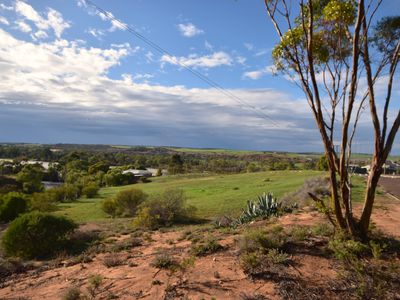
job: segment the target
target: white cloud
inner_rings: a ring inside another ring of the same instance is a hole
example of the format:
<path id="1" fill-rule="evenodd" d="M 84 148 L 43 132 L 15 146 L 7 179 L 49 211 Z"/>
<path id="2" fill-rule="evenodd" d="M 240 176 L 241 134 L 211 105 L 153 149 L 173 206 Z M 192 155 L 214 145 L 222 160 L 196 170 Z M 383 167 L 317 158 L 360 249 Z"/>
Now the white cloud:
<path id="1" fill-rule="evenodd" d="M 42 30 L 40 30 L 31 35 L 34 40 L 38 40 L 47 38 L 48 36 L 46 32 Z"/>
<path id="2" fill-rule="evenodd" d="M 247 79 L 257 80 L 261 78 L 263 76 L 267 74 L 273 74 L 274 72 L 274 67 L 272 66 L 266 66 L 266 67 L 259 70 L 245 72 L 243 75 L 243 78 L 249 78 Z"/>
<path id="3" fill-rule="evenodd" d="M 11 11 L 14 9 L 13 6 L 6 6 L 5 4 L 1 3 L 0 5 L 0 9 Z"/>
<path id="4" fill-rule="evenodd" d="M 226 65 L 227 66 L 232 65 L 233 61 L 230 55 L 225 52 L 219 51 L 221 52 L 215 52 L 212 54 L 203 56 L 199 56 L 196 54 L 192 54 L 187 57 L 180 57 L 165 55 L 161 56 L 161 62 L 176 65 L 191 67 L 198 68 L 212 68 Z"/>
<path id="5" fill-rule="evenodd" d="M 107 21 L 110 22 L 111 26 L 108 30 L 109 32 L 113 32 L 117 30 L 126 30 L 128 25 L 117 19 L 111 12 L 107 11 L 104 12 L 106 13 L 100 12 L 95 12 L 103 21 Z"/>
<path id="6" fill-rule="evenodd" d="M 32 29 L 28 24 L 21 20 L 17 20 L 15 23 L 17 25 L 17 29 L 18 29 L 23 32 L 26 33 L 31 32 L 32 30 Z"/>
<path id="7" fill-rule="evenodd" d="M 250 43 L 244 43 L 244 46 L 247 50 L 252 51 L 254 49 L 254 45 Z"/>
<path id="8" fill-rule="evenodd" d="M 136 75 L 132 77 L 134 78 L 132 78 L 134 82 L 141 81 L 148 82 L 149 79 L 154 78 L 154 75 L 152 74 L 146 73 L 144 74 L 134 74 Z"/>
<path id="9" fill-rule="evenodd" d="M 0 29 L 0 104 L 4 115 L 6 108 L 14 112 L 9 114 L 15 120 L 19 115 L 23 123 L 27 119 L 35 126 L 41 122 L 50 122 L 41 130 L 37 130 L 38 134 L 57 127 L 57 138 L 62 133 L 63 139 L 71 129 L 74 139 L 82 136 L 92 139 L 100 134 L 107 138 L 107 144 L 119 136 L 125 136 L 131 143 L 168 144 L 182 143 L 192 145 L 197 142 L 205 147 L 231 138 L 232 143 L 251 143 L 252 147 L 267 145 L 271 143 L 265 132 L 271 135 L 277 145 L 275 135 L 285 142 L 297 136 L 311 132 L 308 136 L 314 136 L 314 128 L 309 123 L 307 103 L 303 101 L 296 103 L 283 93 L 269 89 L 251 90 L 227 90 L 267 114 L 278 124 L 278 128 L 269 121 L 260 119 L 257 113 L 233 99 L 212 88 L 187 88 L 183 86 L 165 86 L 146 83 L 145 79 L 152 79 L 152 74 L 123 75 L 121 80 L 108 78 L 107 72 L 113 67 L 118 65 L 129 52 L 128 45 L 119 45 L 110 49 L 88 48 L 74 41 L 60 40 L 36 44 L 16 39 L 8 33 Z M 209 62 L 200 65 L 216 65 Z M 23 130 L 17 136 L 23 138 Z"/>
<path id="10" fill-rule="evenodd" d="M 105 31 L 100 29 L 90 28 L 89 28 L 85 31 L 88 33 L 93 36 L 97 38 L 100 38 L 105 35 Z"/>
<path id="11" fill-rule="evenodd" d="M 205 33 L 204 32 L 204 31 L 198 28 L 193 24 L 192 23 L 188 23 L 184 24 L 182 23 L 177 25 L 178 29 L 183 36 L 188 37 L 193 37 L 197 35 Z"/>
<path id="12" fill-rule="evenodd" d="M 111 20 L 111 25 L 112 23 L 111 29 L 110 27 L 109 31 L 112 32 L 116 30 L 124 30 L 122 31 L 126 30 L 127 24 L 120 21 L 115 20 Z"/>
<path id="13" fill-rule="evenodd" d="M 153 57 L 154 59 L 154 54 L 150 51 L 148 51 L 145 55 L 146 58 L 148 63 L 152 62 L 154 61 Z"/>
<path id="14" fill-rule="evenodd" d="M 69 22 L 65 21 L 62 16 L 59 12 L 51 8 L 47 8 L 47 17 L 42 17 L 32 6 L 25 2 L 17 0 L 15 4 L 15 10 L 18 15 L 26 20 L 31 21 L 39 30 L 44 31 L 52 29 L 57 37 L 60 38 L 64 30 L 70 27 Z"/>
<path id="15" fill-rule="evenodd" d="M 0 17 L 0 23 L 5 25 L 9 25 L 9 23 L 7 19 L 5 17 L 1 16 Z"/>
<path id="16" fill-rule="evenodd" d="M 206 40 L 205 43 L 205 48 L 210 51 L 214 50 L 213 49 L 213 45 Z"/>
<path id="17" fill-rule="evenodd" d="M 247 60 L 245 57 L 241 56 L 237 56 L 236 59 L 237 62 L 242 65 L 246 65 L 245 64 Z"/>

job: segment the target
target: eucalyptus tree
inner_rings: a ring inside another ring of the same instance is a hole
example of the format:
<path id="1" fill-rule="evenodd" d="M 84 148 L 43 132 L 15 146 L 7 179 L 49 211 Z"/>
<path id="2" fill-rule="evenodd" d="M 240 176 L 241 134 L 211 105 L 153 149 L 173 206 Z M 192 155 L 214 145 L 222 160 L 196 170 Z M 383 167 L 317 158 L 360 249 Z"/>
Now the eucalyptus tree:
<path id="1" fill-rule="evenodd" d="M 367 4 L 362 0 L 327 0 L 315 1 L 265 0 L 267 12 L 276 30 L 279 40 L 272 53 L 276 69 L 292 79 L 304 92 L 322 139 L 328 164 L 331 187 L 331 199 L 329 207 L 323 208 L 334 225 L 350 233 L 356 237 L 367 238 L 368 230 L 378 182 L 383 170 L 383 166 L 391 151 L 400 123 L 399 96 L 393 92 L 399 82 L 397 68 L 400 55 L 400 16 L 391 16 L 376 21 L 383 0 L 370 0 Z M 371 166 L 366 185 L 364 203 L 361 214 L 357 217 L 353 214 L 351 191 L 351 177 L 348 170 L 354 137 L 361 119 L 367 118 L 371 124 L 374 149 L 371 159 Z M 310 195 L 322 205 L 322 200 Z"/>

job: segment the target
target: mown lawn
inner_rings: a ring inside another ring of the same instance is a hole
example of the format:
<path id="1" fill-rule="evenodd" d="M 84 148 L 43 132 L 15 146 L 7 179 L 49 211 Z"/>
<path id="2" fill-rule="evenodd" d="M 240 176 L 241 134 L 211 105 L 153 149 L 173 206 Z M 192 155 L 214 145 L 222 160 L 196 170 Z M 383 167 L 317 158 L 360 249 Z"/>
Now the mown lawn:
<path id="1" fill-rule="evenodd" d="M 151 183 L 140 183 L 133 185 L 118 187 L 102 188 L 98 198 L 90 199 L 82 198 L 75 202 L 71 203 L 64 203 L 59 205 L 59 210 L 54 213 L 67 216 L 78 222 L 85 222 L 90 221 L 103 220 L 107 218 L 106 214 L 101 209 L 101 201 L 107 197 L 111 197 L 121 190 L 132 188 L 137 188 L 141 189 L 150 195 L 159 193 L 167 189 L 176 188 L 184 190 L 187 197 L 188 204 L 193 205 L 198 209 L 198 216 L 203 218 L 212 219 L 217 216 L 226 214 L 237 215 L 245 205 L 247 200 L 252 199 L 264 192 L 272 192 L 278 198 L 288 192 L 294 191 L 301 186 L 306 179 L 313 177 L 322 176 L 323 172 L 313 171 L 270 171 L 266 172 L 252 173 L 229 175 L 195 175 L 173 176 L 153 178 Z"/>

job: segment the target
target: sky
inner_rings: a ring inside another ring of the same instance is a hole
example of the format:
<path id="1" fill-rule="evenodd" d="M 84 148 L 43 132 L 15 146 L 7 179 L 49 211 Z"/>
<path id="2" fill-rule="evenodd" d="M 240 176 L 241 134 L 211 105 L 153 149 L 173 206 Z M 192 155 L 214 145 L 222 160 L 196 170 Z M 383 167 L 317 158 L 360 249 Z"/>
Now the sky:
<path id="1" fill-rule="evenodd" d="M 264 8 L 264 0 L 167 0 L 91 0 L 115 19 L 111 20 L 83 0 L 0 0 L 0 142 L 113 144 L 126 145 L 151 145 L 303 152 L 323 150 L 320 137 L 302 91 L 283 76 L 274 74 L 271 52 L 278 39 Z M 369 121 L 365 118 L 356 137 L 354 152 L 370 152 L 372 147 Z M 400 0 L 385 1 L 379 15 L 400 15 Z M 151 47 L 130 31 L 128 26 L 156 47 Z M 399 138 L 393 147 L 393 153 L 400 153 Z M 399 103 L 400 91 L 397 87 L 393 95 Z M 198 76 L 208 78 L 214 83 L 214 88 Z"/>

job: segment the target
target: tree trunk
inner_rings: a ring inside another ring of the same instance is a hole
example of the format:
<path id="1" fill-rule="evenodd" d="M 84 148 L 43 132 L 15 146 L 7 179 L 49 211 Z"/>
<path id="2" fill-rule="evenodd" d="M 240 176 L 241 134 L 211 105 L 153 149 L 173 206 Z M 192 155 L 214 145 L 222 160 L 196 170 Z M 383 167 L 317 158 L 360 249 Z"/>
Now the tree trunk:
<path id="1" fill-rule="evenodd" d="M 358 224 L 358 228 L 360 232 L 360 236 L 363 240 L 367 238 L 370 221 L 371 216 L 375 198 L 376 188 L 378 184 L 380 177 L 382 173 L 382 163 L 375 163 L 371 168 L 370 173 L 368 177 L 365 195 L 364 205 L 363 207 L 361 216 Z"/>
<path id="2" fill-rule="evenodd" d="M 336 175 L 336 171 L 335 173 L 334 167 L 330 167 L 330 173 L 329 171 L 330 176 L 331 190 L 331 208 L 333 209 L 337 223 L 340 228 L 345 230 L 347 226 L 346 227 L 346 222 L 343 216 L 340 204 L 338 190 L 338 185 Z M 328 155 L 328 163 L 331 164 L 333 163 L 332 159 Z"/>

